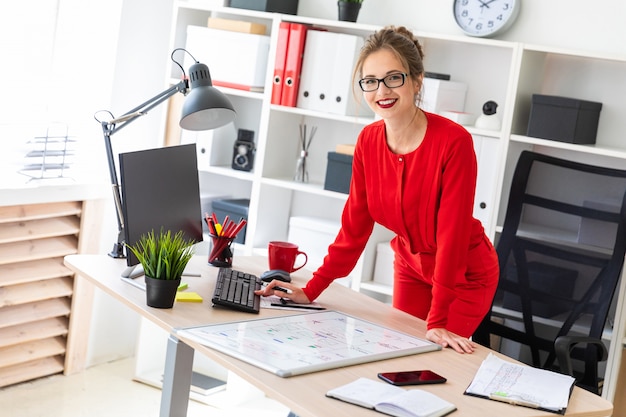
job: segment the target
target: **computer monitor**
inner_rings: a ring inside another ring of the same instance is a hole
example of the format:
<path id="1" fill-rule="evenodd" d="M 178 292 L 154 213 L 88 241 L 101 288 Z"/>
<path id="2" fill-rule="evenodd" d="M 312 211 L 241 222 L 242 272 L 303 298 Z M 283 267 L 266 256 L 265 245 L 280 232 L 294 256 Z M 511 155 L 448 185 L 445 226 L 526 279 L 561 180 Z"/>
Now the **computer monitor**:
<path id="1" fill-rule="evenodd" d="M 182 229 L 186 240 L 192 239 L 196 242 L 202 241 L 202 220 L 196 150 L 195 144 L 189 144 L 119 154 L 120 166 L 122 206 L 126 244 L 133 246 L 144 235 L 152 231 L 159 233 L 162 227 L 164 231 L 170 230 L 175 233 Z M 127 249 L 127 265 L 134 268 L 139 262 L 132 252 Z"/>

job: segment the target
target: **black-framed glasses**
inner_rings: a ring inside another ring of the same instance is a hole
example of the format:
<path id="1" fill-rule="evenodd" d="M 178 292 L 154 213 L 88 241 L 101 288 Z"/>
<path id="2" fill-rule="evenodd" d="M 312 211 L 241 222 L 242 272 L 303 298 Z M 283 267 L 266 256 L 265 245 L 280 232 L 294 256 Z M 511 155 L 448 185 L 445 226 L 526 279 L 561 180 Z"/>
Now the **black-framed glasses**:
<path id="1" fill-rule="evenodd" d="M 405 73 L 393 73 L 379 79 L 371 77 L 364 78 L 358 81 L 360 88 L 365 92 L 371 92 L 376 91 L 379 87 L 382 81 L 386 87 L 391 88 L 397 88 L 403 86 L 406 78 L 409 75 Z"/>

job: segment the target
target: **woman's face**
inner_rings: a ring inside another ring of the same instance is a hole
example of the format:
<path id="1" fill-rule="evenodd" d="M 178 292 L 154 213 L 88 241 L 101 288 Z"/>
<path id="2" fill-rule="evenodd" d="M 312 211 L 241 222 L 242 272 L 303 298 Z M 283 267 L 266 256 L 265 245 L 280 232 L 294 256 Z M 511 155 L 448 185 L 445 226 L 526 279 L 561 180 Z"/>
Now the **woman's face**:
<path id="1" fill-rule="evenodd" d="M 415 111 L 415 100 L 416 96 L 419 92 L 419 83 L 413 80 L 410 76 L 406 76 L 403 86 L 393 88 L 389 88 L 382 82 L 380 82 L 377 90 L 363 93 L 366 101 L 372 110 L 377 114 L 384 119 L 388 119 L 410 115 L 412 118 Z M 362 78 L 372 78 L 381 79 L 390 75 L 397 74 L 408 73 L 407 69 L 403 67 L 401 63 L 391 51 L 382 49 L 372 53 L 364 60 L 362 68 Z"/>

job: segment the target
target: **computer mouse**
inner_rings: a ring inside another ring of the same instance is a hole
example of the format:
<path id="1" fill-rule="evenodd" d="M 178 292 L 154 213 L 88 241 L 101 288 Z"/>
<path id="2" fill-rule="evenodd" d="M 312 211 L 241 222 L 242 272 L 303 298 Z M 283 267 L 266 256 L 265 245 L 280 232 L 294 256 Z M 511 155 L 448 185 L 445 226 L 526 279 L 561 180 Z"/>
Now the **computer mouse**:
<path id="1" fill-rule="evenodd" d="M 270 270 L 263 272 L 260 276 L 261 281 L 266 282 L 270 282 L 275 279 L 275 280 L 279 280 L 283 282 L 291 282 L 291 278 L 289 273 L 284 270 L 273 269 L 275 270 Z"/>

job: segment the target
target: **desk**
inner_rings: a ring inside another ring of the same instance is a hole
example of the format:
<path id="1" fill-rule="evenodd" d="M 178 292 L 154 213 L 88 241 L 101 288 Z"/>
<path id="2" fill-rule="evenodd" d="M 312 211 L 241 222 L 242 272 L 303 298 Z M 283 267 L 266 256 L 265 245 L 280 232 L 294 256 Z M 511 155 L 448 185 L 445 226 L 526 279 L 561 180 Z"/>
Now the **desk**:
<path id="1" fill-rule="evenodd" d="M 453 415 L 459 417 L 493 416 L 522 417 L 549 417 L 555 414 L 463 395 L 481 363 L 491 350 L 481 346 L 472 354 L 458 354 L 450 349 L 285 378 L 281 378 L 258 368 L 189 340 L 169 337 L 160 417 L 185 417 L 188 402 L 189 386 L 194 350 L 199 352 L 235 373 L 263 391 L 267 396 L 284 404 L 301 417 L 354 416 L 382 416 L 379 413 L 325 397 L 325 393 L 330 389 L 362 377 L 376 379 L 377 372 L 417 369 L 430 369 L 448 378 L 448 383 L 421 387 L 455 404 L 458 409 Z M 217 269 L 206 264 L 206 256 L 194 256 L 192 267 L 202 270 L 202 277 L 185 277 L 190 289 L 203 295 L 203 303 L 176 303 L 173 309 L 155 309 L 146 306 L 144 292 L 122 281 L 120 275 L 126 266 L 124 260 L 114 259 L 104 255 L 70 255 L 65 258 L 65 264 L 79 275 L 171 334 L 174 328 L 294 314 L 294 312 L 265 308 L 257 315 L 211 307 L 210 302 Z M 328 308 L 423 338 L 426 330 L 424 322 L 362 294 L 334 283 L 318 300 Z M 604 399 L 576 387 L 570 399 L 567 415 L 582 417 L 606 417 L 612 414 L 612 405 Z M 234 261 L 234 268 L 257 274 L 266 269 L 266 258 L 237 256 Z M 301 270 L 292 274 L 295 283 L 303 285 L 309 274 Z"/>

